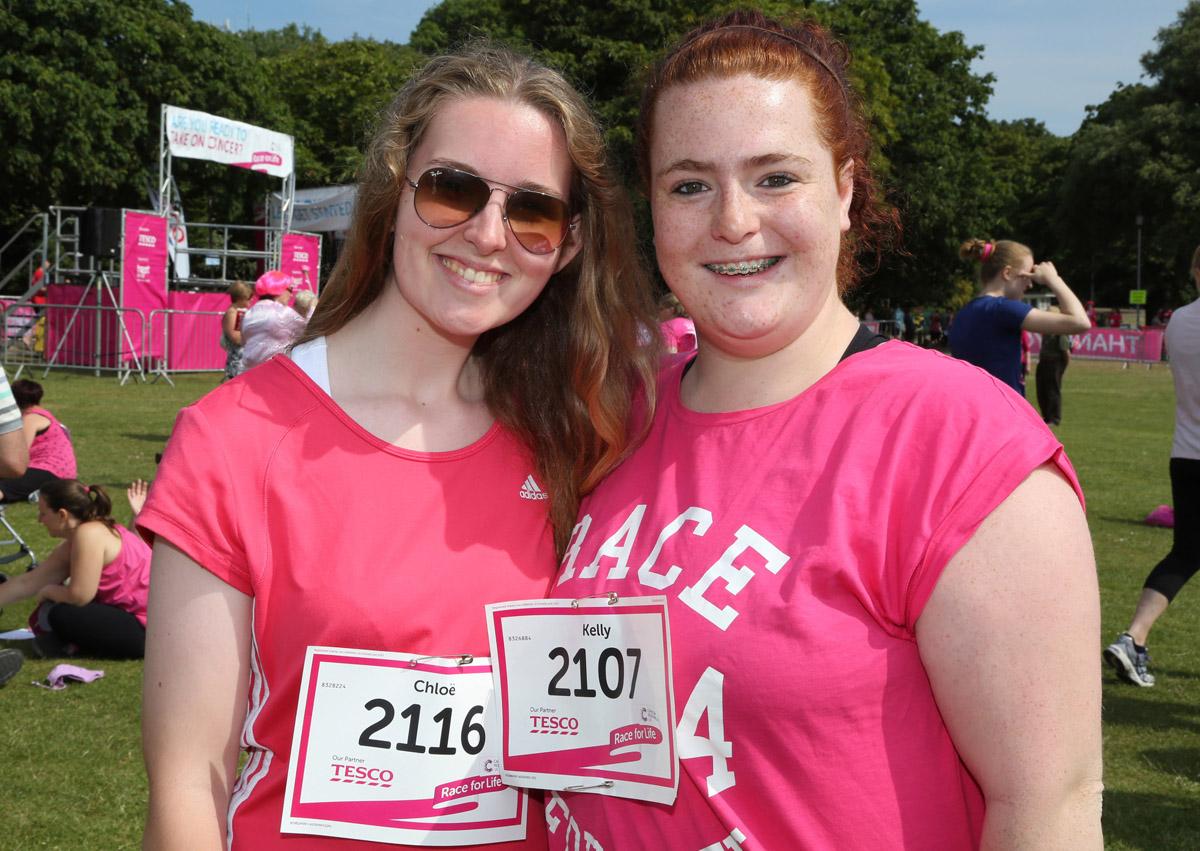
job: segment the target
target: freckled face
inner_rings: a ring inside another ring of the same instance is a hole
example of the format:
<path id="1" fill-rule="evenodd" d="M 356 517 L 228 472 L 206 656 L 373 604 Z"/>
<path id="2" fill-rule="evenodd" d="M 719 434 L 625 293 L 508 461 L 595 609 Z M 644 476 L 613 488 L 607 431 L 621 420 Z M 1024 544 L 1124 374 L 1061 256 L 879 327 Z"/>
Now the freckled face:
<path id="1" fill-rule="evenodd" d="M 651 195 L 657 258 L 663 277 L 696 322 L 703 342 L 738 357 L 760 357 L 774 353 L 803 335 L 825 307 L 837 302 L 836 269 L 842 232 L 848 231 L 853 179 L 848 166 L 839 174 L 829 148 L 819 138 L 811 97 L 800 83 L 744 75 L 671 87 L 661 95 L 656 109 L 651 148 Z"/>
<path id="2" fill-rule="evenodd" d="M 535 255 L 518 244 L 503 217 L 507 191 L 497 186 L 484 209 L 463 224 L 443 229 L 426 225 L 415 213 L 412 187 L 406 185 L 396 214 L 392 277 L 404 301 L 441 335 L 470 342 L 481 333 L 512 320 L 532 303 L 553 273 L 565 266 L 579 249 L 570 238 L 551 254 Z M 416 182 L 429 167 L 444 165 L 468 171 L 490 181 L 539 190 L 568 201 L 572 169 L 562 129 L 548 116 L 528 105 L 506 100 L 475 97 L 447 101 L 433 118 L 408 163 L 408 177 Z"/>

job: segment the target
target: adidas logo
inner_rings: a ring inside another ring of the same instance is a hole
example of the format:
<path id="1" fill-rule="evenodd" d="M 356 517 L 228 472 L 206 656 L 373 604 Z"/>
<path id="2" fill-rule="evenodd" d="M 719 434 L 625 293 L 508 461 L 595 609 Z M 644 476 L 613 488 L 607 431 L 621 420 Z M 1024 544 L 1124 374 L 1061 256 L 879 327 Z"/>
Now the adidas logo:
<path id="1" fill-rule="evenodd" d="M 521 498 L 532 500 L 546 500 L 549 496 L 539 486 L 534 479 L 532 475 L 528 475 L 521 487 L 520 492 Z"/>

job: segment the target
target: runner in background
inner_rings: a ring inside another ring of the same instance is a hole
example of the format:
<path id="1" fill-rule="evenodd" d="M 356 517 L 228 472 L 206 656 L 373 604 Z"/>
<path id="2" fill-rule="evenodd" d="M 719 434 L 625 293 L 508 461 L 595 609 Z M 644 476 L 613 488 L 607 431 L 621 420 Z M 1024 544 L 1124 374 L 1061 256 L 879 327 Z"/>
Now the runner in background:
<path id="1" fill-rule="evenodd" d="M 144 744 L 151 790 L 146 848 L 235 849 L 395 848 L 399 845 L 281 833 L 281 816 L 306 649 L 316 645 L 432 656 L 489 655 L 483 604 L 546 594 L 582 493 L 621 459 L 628 443 L 629 398 L 652 380 L 656 346 L 640 347 L 637 330 L 655 325 L 649 283 L 635 260 L 631 210 L 604 160 L 603 134 L 582 98 L 559 74 L 500 48 L 477 46 L 432 60 L 414 73 L 385 112 L 362 165 L 350 237 L 300 345 L 220 387 L 181 414 L 137 524 L 156 541 L 144 699 Z M 544 807 L 536 800 L 528 810 L 528 839 L 473 847 L 544 848 Z"/>
<path id="2" fill-rule="evenodd" d="M 1172 548 L 1147 577 L 1130 625 L 1104 652 L 1104 657 L 1122 680 L 1141 687 L 1154 686 L 1156 677 L 1149 671 L 1150 658 L 1146 648 L 1149 632 L 1182 588 L 1200 568 L 1200 302 L 1200 298 L 1173 312 L 1165 333 L 1176 397 L 1174 438 L 1169 469 L 1175 517 Z M 1193 254 L 1190 275 L 1200 292 L 1200 246 Z"/>
<path id="3" fill-rule="evenodd" d="M 552 794 L 546 813 L 554 849 L 624 849 L 1101 848 L 1101 758 L 1097 580 L 1077 481 L 1060 445 L 1030 407 L 965 363 L 897 341 L 880 341 L 860 326 L 840 297 L 857 279 L 856 252 L 878 255 L 893 223 L 870 171 L 870 133 L 847 72 L 847 50 L 815 23 L 785 28 L 755 12 L 735 12 L 693 31 L 653 70 L 643 98 L 638 147 L 661 275 L 698 325 L 699 353 L 670 359 L 660 374 L 659 406 L 648 439 L 585 500 L 555 587 L 555 598 L 667 596 L 680 773 L 678 797 L 668 806 L 581 792 Z M 1029 635 L 1037 636 L 1036 665 L 1023 662 Z"/>

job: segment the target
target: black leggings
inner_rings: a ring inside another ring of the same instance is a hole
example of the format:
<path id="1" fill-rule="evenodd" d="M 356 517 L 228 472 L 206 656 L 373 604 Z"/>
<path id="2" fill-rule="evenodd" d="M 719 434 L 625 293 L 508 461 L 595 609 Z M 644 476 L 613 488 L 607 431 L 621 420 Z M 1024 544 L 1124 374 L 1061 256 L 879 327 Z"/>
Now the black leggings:
<path id="1" fill-rule="evenodd" d="M 8 479 L 0 479 L 0 491 L 3 495 L 2 502 L 7 503 L 14 503 L 25 502 L 31 494 L 47 483 L 59 479 L 56 475 L 47 470 L 29 467 L 21 477 Z"/>
<path id="2" fill-rule="evenodd" d="M 1170 475 L 1175 516 L 1173 546 L 1171 550 L 1157 565 L 1146 579 L 1143 587 L 1162 593 L 1170 602 L 1200 567 L 1200 460 L 1171 457 L 1170 462 Z"/>
<path id="3" fill-rule="evenodd" d="M 76 644 L 81 655 L 106 658 L 123 659 L 143 658 L 145 646 L 145 629 L 137 618 L 125 610 L 102 603 L 93 602 L 83 606 L 61 603 L 53 605 L 47 613 L 48 622 L 56 636 L 65 644 Z"/>

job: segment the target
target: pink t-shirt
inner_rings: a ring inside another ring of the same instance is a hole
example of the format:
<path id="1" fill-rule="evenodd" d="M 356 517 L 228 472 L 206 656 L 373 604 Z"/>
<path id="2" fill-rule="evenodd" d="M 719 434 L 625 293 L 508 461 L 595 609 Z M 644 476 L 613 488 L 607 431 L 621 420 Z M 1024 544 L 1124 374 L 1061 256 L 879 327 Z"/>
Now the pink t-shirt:
<path id="1" fill-rule="evenodd" d="M 663 336 L 668 351 L 682 353 L 690 352 L 697 348 L 697 338 L 693 320 L 685 317 L 676 317 L 660 324 L 660 330 Z"/>
<path id="2" fill-rule="evenodd" d="M 847 358 L 807 391 L 787 402 L 748 411 L 702 414 L 683 408 L 678 390 L 686 357 L 674 359 L 662 374 L 661 407 L 646 442 L 585 501 L 552 596 L 572 598 L 615 590 L 623 596 L 666 595 L 669 610 L 681 776 L 677 800 L 672 807 L 582 793 L 549 795 L 546 806 L 552 848 L 622 849 L 971 849 L 979 844 L 985 803 L 942 722 L 916 645 L 914 627 L 943 569 L 987 515 L 1037 467 L 1051 462 L 1078 486 L 1061 446 L 1027 403 L 996 379 L 967 364 L 898 341 Z"/>
<path id="3" fill-rule="evenodd" d="M 131 613 L 145 626 L 147 619 L 147 604 L 150 572 L 151 550 L 138 534 L 117 523 L 115 530 L 121 539 L 121 550 L 117 557 L 102 569 L 94 601 L 120 608 Z"/>
<path id="4" fill-rule="evenodd" d="M 64 427 L 49 410 L 39 407 L 32 407 L 27 412 L 42 415 L 50 421 L 49 426 L 40 434 L 36 436 L 29 449 L 29 467 L 48 471 L 59 478 L 72 479 L 77 475 L 76 460 L 70 438 Z"/>
<path id="5" fill-rule="evenodd" d="M 545 596 L 553 577 L 555 559 L 546 503 L 540 490 L 525 486 L 533 470 L 529 455 L 508 431 L 496 425 L 475 443 L 453 452 L 427 453 L 402 450 L 366 432 L 288 358 L 277 358 L 223 385 L 180 413 L 146 506 L 137 521 L 144 532 L 163 536 L 216 576 L 254 598 L 249 705 L 242 737 L 248 758 L 232 795 L 229 820 L 230 846 L 235 849 L 395 848 L 400 846 L 280 833 L 281 811 L 305 648 L 320 645 L 438 655 L 488 655 L 484 603 Z M 497 849 L 544 848 L 546 841 L 541 802 L 531 805 L 526 842 L 471 847 Z"/>

